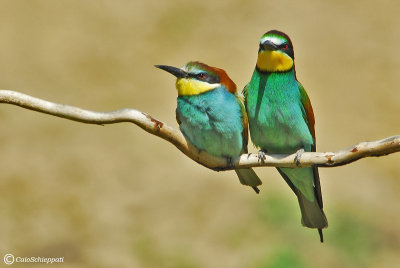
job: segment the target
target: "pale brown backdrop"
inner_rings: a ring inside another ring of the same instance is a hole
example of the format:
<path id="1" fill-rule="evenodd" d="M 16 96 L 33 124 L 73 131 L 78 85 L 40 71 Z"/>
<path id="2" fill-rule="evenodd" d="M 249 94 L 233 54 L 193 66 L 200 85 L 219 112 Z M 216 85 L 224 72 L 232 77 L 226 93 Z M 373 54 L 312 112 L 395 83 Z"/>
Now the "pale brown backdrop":
<path id="1" fill-rule="evenodd" d="M 22 256 L 65 257 L 65 263 L 56 267 L 393 267 L 400 266 L 400 154 L 362 160 L 347 166 L 320 170 L 325 209 L 330 225 L 325 232 L 326 243 L 320 245 L 316 231 L 300 227 L 300 214 L 295 197 L 273 167 L 255 169 L 264 182 L 259 195 L 240 185 L 233 172 L 212 172 L 190 160 L 168 143 L 128 123 L 104 126 L 86 125 L 2 104 L 0 108 L 0 262 L 6 253 Z M 399 4 L 394 1 L 204 1 L 114 1 L 48 0 L 2 1 L 0 12 L 0 88 L 20 91 L 40 98 L 99 111 L 106 111 L 127 107 L 139 109 L 175 127 L 176 94 L 173 77 L 153 67 L 154 63 L 182 66 L 189 60 L 199 60 L 225 69 L 241 89 L 250 79 L 255 63 L 260 35 L 271 29 L 278 29 L 290 34 L 295 48 L 297 75 L 307 90 L 315 109 L 318 151 L 338 150 L 362 141 L 379 139 L 400 133 L 399 119 L 400 105 Z"/>

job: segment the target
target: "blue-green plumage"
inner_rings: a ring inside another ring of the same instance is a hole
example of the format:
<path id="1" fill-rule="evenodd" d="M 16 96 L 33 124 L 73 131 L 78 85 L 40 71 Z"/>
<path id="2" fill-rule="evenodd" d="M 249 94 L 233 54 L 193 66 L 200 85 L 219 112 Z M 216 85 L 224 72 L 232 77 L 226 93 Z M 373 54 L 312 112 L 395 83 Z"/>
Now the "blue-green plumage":
<path id="1" fill-rule="evenodd" d="M 176 111 L 180 128 L 184 135 L 200 150 L 204 150 L 213 155 L 232 158 L 240 155 L 243 149 L 243 142 L 242 137 L 243 127 L 241 119 L 242 116 L 239 102 L 234 95 L 230 93 L 222 86 L 215 89 L 198 95 L 186 96 L 179 96 L 177 99 L 177 107 Z"/>
<path id="2" fill-rule="evenodd" d="M 310 101 L 302 85 L 297 81 L 294 64 L 294 55 L 292 43 L 286 34 L 276 31 L 271 31 L 263 35 L 260 41 L 260 48 L 258 54 L 257 64 L 250 82 L 244 89 L 246 110 L 248 114 L 250 133 L 253 143 L 263 151 L 274 154 L 285 154 L 294 153 L 301 149 L 308 152 L 315 151 L 314 117 Z M 323 209 L 318 170 L 314 166 L 304 168 L 277 168 L 280 173 L 297 196 L 302 214 L 302 224 L 311 228 L 317 228 L 323 242 L 322 228 L 326 228 L 328 224 Z"/>
<path id="3" fill-rule="evenodd" d="M 311 151 L 311 145 L 314 143 L 313 138 L 303 117 L 304 109 L 300 100 L 299 84 L 295 78 L 294 70 L 283 73 L 261 73 L 256 69 L 248 86 L 248 91 L 246 100 L 247 106 L 247 111 L 250 123 L 249 125 L 252 141 L 259 147 L 267 149 L 272 152 L 277 153 L 292 153 L 303 147 L 307 151 Z"/>
<path id="4" fill-rule="evenodd" d="M 295 78 L 294 70 L 283 73 L 261 73 L 256 69 L 247 88 L 248 91 L 246 101 L 251 139 L 256 146 L 269 153 L 284 154 L 292 153 L 302 148 L 306 151 L 311 151 L 311 147 L 314 143 L 313 139 L 306 122 L 303 116 L 304 108 L 300 100 L 299 84 Z M 299 169 L 281 168 L 280 170 L 288 176 L 295 187 L 299 189 L 310 201 L 314 201 L 313 182 L 313 177 L 312 168 L 303 168 Z"/>
<path id="5" fill-rule="evenodd" d="M 190 62 L 181 69 L 169 66 L 161 65 L 156 66 L 173 74 L 178 78 L 176 84 L 178 92 L 176 115 L 181 130 L 187 140 L 200 150 L 219 157 L 225 157 L 230 160 L 239 156 L 244 153 L 247 153 L 248 133 L 248 122 L 243 101 L 243 96 L 237 92 L 236 86 L 228 76 L 224 70 L 198 62 Z M 235 171 L 241 183 L 252 187 L 258 194 L 259 190 L 257 186 L 263 184 L 252 169 L 247 168 L 245 169 L 236 169 Z"/>

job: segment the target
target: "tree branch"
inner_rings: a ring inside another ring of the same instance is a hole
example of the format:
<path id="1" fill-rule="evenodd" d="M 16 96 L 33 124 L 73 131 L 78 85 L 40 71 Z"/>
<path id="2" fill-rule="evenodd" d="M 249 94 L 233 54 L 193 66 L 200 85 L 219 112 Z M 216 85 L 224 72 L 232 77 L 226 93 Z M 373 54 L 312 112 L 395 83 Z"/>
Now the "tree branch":
<path id="1" fill-rule="evenodd" d="M 196 162 L 204 166 L 217 171 L 238 168 L 267 166 L 282 167 L 304 167 L 313 165 L 323 167 L 331 167 L 343 165 L 353 162 L 365 157 L 378 156 L 382 156 L 400 151 L 400 136 L 393 136 L 382 140 L 370 142 L 363 142 L 349 148 L 335 152 L 306 152 L 301 155 L 300 164 L 296 165 L 295 158 L 296 154 L 286 155 L 266 155 L 264 161 L 259 161 L 258 154 L 245 154 L 233 160 L 233 165 L 228 165 L 227 159 L 210 155 L 204 151 L 200 151 L 187 141 L 181 132 L 156 119 L 145 113 L 132 109 L 122 109 L 109 112 L 97 112 L 86 110 L 76 107 L 50 102 L 14 91 L 4 90 L 0 90 L 0 103 L 6 103 L 16 105 L 24 108 L 83 123 L 101 125 L 125 122 L 132 122 L 146 131 L 167 141 L 173 144 L 182 152 Z"/>

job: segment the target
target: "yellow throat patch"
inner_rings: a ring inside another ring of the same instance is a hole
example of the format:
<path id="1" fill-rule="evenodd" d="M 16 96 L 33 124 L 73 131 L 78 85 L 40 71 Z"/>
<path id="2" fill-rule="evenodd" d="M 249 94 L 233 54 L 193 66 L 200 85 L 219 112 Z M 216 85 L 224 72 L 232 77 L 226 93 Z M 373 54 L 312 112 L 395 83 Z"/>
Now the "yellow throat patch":
<path id="1" fill-rule="evenodd" d="M 281 72 L 290 70 L 293 66 L 293 61 L 291 57 L 280 51 L 274 51 L 267 50 L 259 52 L 257 62 L 257 66 L 261 71 L 276 72 Z"/>
<path id="2" fill-rule="evenodd" d="M 176 82 L 176 87 L 178 91 L 178 95 L 180 96 L 197 95 L 214 89 L 220 86 L 222 86 L 218 83 L 214 84 L 209 84 L 209 83 L 196 80 L 188 78 L 178 78 Z"/>

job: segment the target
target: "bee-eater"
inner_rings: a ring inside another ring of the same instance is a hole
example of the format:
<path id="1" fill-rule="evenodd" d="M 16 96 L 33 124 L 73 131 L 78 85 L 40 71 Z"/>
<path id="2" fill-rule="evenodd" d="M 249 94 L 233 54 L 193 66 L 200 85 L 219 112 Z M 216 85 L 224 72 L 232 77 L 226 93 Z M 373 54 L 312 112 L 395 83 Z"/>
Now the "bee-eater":
<path id="1" fill-rule="evenodd" d="M 156 65 L 156 67 L 166 71 L 177 77 L 176 86 L 178 93 L 177 102 L 176 117 L 180 128 L 186 139 L 190 141 L 197 149 L 203 150 L 212 155 L 220 157 L 225 157 L 230 161 L 244 153 L 247 153 L 248 135 L 248 121 L 243 102 L 243 95 L 237 91 L 235 83 L 230 79 L 224 70 L 198 62 L 189 62 L 183 68 L 179 68 L 163 65 Z M 247 168 L 245 169 L 236 169 L 237 176 L 242 184 L 251 186 L 258 194 L 259 190 L 257 186 L 263 184 L 252 169 Z"/>
<path id="2" fill-rule="evenodd" d="M 260 148 L 260 158 L 266 152 L 274 154 L 289 154 L 298 152 L 297 157 L 301 155 L 301 151 L 315 152 L 316 148 L 315 130 L 314 126 L 315 120 L 310 100 L 304 88 L 297 79 L 295 70 L 293 45 L 290 39 L 285 33 L 275 30 L 271 30 L 263 35 L 260 39 L 257 62 L 251 80 L 244 88 L 245 104 L 248 115 L 250 133 L 253 143 Z M 302 225 L 311 228 L 317 228 L 322 242 L 323 238 L 322 229 L 327 227 L 328 223 L 324 213 L 318 169 L 314 167 L 306 167 L 304 168 L 278 168 L 279 172 L 296 195 L 299 203 L 302 216 Z"/>

